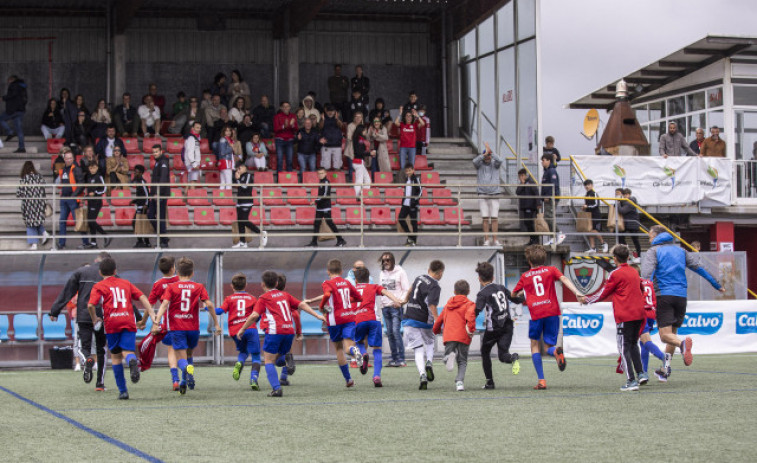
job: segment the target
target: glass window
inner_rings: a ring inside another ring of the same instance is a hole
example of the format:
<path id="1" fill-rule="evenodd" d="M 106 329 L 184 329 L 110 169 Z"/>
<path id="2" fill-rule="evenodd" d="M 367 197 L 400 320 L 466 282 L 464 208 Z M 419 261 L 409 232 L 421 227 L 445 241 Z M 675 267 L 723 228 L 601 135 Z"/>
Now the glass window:
<path id="1" fill-rule="evenodd" d="M 686 132 L 687 136 L 687 140 L 692 141 L 696 138 L 696 132 L 697 128 L 701 128 L 705 130 L 705 134 L 707 133 L 706 126 L 706 113 L 701 113 L 697 114 L 688 116 L 688 121 L 687 125 L 688 131 Z"/>
<path id="2" fill-rule="evenodd" d="M 722 87 L 718 87 L 714 89 L 707 90 L 707 100 L 708 108 L 720 107 L 723 103 Z"/>
<path id="3" fill-rule="evenodd" d="M 476 32 L 475 28 L 468 33 L 460 40 L 460 61 L 463 62 L 475 57 L 476 55 Z"/>
<path id="4" fill-rule="evenodd" d="M 483 142 L 488 142 L 491 146 L 496 147 L 496 114 L 497 104 L 495 62 L 494 54 L 480 60 L 480 91 L 481 119 L 482 141 L 480 149 L 483 147 Z"/>
<path id="5" fill-rule="evenodd" d="M 477 87 L 477 83 L 476 60 L 467 64 L 462 67 L 462 76 L 463 100 L 462 104 L 463 112 L 463 127 L 471 136 L 473 133 L 473 128 L 475 127 L 476 111 Z"/>
<path id="6" fill-rule="evenodd" d="M 635 112 L 637 119 L 638 120 L 640 124 L 645 124 L 644 123 L 649 121 L 649 116 L 647 108 L 647 105 L 642 105 L 642 106 L 635 108 Z"/>
<path id="7" fill-rule="evenodd" d="M 757 106 L 757 86 L 734 86 L 734 105 L 742 105 Z"/>
<path id="8" fill-rule="evenodd" d="M 679 115 L 685 113 L 685 97 L 683 96 L 667 99 L 668 111 L 668 115 L 672 116 Z"/>
<path id="9" fill-rule="evenodd" d="M 492 15 L 478 26 L 479 42 L 478 56 L 494 51 L 495 46 L 494 41 L 494 17 Z"/>
<path id="10" fill-rule="evenodd" d="M 513 8 L 514 2 L 510 1 L 497 12 L 497 47 L 501 47 L 509 45 L 514 42 L 514 27 Z"/>
<path id="11" fill-rule="evenodd" d="M 657 120 L 663 118 L 665 118 L 666 114 L 664 102 L 657 102 L 649 104 L 649 120 Z"/>
<path id="12" fill-rule="evenodd" d="M 520 154 L 532 161 L 536 161 L 538 154 L 537 116 L 536 111 L 537 104 L 536 97 L 536 64 L 535 41 L 531 40 L 517 46 L 518 60 L 518 90 L 516 100 L 518 111 L 518 149 Z"/>
<path id="13" fill-rule="evenodd" d="M 757 160 L 757 112 L 753 111 L 736 111 L 736 158 L 746 160 Z"/>
<path id="14" fill-rule="evenodd" d="M 535 4 L 534 0 L 518 0 L 517 8 L 518 24 L 518 41 L 535 35 Z"/>
<path id="15" fill-rule="evenodd" d="M 498 69 L 499 91 L 498 99 L 499 101 L 499 128 L 500 138 L 498 142 L 498 154 L 504 157 L 512 157 L 513 154 L 508 147 L 507 142 L 511 145 L 513 149 L 517 149 L 516 130 L 516 109 L 515 86 L 515 48 L 512 47 L 498 53 Z"/>
<path id="16" fill-rule="evenodd" d="M 659 124 L 650 124 L 649 129 L 650 154 L 653 156 L 659 156 L 659 140 L 661 133 L 659 128 L 664 127 L 664 123 Z"/>
<path id="17" fill-rule="evenodd" d="M 721 130 L 720 134 L 720 138 L 723 138 L 724 134 L 722 130 L 724 126 L 724 116 L 722 110 L 718 110 L 716 111 L 711 111 L 707 113 L 708 117 L 707 123 L 706 135 L 709 136 L 709 129 L 714 126 L 718 126 Z"/>
<path id="18" fill-rule="evenodd" d="M 686 96 L 687 100 L 687 111 L 696 111 L 705 109 L 705 92 L 695 92 L 697 93 L 690 94 Z"/>

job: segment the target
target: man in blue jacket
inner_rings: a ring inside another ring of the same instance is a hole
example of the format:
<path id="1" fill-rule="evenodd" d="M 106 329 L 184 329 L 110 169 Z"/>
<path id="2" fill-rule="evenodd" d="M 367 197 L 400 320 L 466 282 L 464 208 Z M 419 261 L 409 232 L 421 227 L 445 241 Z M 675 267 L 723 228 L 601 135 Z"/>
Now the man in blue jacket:
<path id="1" fill-rule="evenodd" d="M 687 290 L 686 267 L 705 278 L 717 291 L 725 292 L 724 288 L 701 266 L 698 256 L 685 250 L 674 243 L 673 237 L 664 227 L 657 225 L 650 229 L 649 238 L 652 245 L 642 259 L 641 278 L 656 282 L 657 288 L 657 321 L 661 341 L 667 344 L 663 368 L 656 370 L 655 374 L 660 382 L 666 382 L 671 373 L 670 363 L 676 348 L 680 348 L 686 367 L 692 363 L 692 339 L 688 337 L 682 341 L 677 335 L 678 330 L 682 325 L 686 314 L 687 298 Z"/>

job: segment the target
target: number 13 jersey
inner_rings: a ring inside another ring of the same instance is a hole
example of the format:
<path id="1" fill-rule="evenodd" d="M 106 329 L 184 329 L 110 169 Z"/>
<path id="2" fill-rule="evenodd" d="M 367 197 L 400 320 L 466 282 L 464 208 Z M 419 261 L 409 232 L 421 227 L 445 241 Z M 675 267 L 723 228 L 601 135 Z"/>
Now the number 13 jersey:
<path id="1" fill-rule="evenodd" d="M 523 298 L 513 298 L 512 294 L 505 286 L 493 283 L 490 283 L 481 289 L 477 295 L 476 302 L 476 314 L 485 311 L 485 327 L 486 331 L 492 331 L 499 330 L 505 327 L 507 320 L 511 320 L 513 317 L 510 306 L 510 301 L 517 303 L 523 303 Z"/>
<path id="2" fill-rule="evenodd" d="M 555 284 L 563 275 L 557 268 L 550 266 L 541 266 L 530 270 L 523 274 L 513 291 L 516 295 L 520 290 L 524 290 L 526 302 L 532 320 L 536 320 L 551 316 L 559 316 L 561 312 L 555 289 Z"/>
<path id="3" fill-rule="evenodd" d="M 167 311 L 168 315 L 167 319 L 168 331 L 199 331 L 199 308 L 201 303 L 209 299 L 206 289 L 202 284 L 190 281 L 181 281 L 171 284 L 167 287 L 161 299 L 168 300 L 170 304 Z"/>

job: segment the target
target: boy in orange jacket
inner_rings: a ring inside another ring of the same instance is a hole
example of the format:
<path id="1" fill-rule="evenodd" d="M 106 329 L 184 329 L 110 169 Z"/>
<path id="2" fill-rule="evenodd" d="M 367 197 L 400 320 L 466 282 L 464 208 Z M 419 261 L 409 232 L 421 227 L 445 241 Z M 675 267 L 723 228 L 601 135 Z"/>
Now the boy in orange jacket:
<path id="1" fill-rule="evenodd" d="M 472 338 L 475 332 L 475 303 L 467 298 L 470 291 L 469 283 L 465 280 L 458 280 L 453 287 L 455 296 L 448 300 L 441 314 L 435 322 L 432 329 L 434 334 L 441 334 L 443 324 L 443 340 L 445 348 L 445 363 L 448 371 L 452 371 L 457 361 L 458 371 L 455 381 L 457 391 L 464 391 L 464 378 L 466 370 L 469 347 Z"/>

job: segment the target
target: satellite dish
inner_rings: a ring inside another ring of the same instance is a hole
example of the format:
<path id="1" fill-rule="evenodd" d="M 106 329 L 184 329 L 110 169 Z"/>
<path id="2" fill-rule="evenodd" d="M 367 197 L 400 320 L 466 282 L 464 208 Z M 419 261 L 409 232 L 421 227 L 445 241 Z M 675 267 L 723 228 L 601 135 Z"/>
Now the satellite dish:
<path id="1" fill-rule="evenodd" d="M 590 109 L 587 113 L 584 120 L 583 125 L 583 130 L 582 135 L 584 135 L 587 139 L 591 139 L 596 133 L 598 129 L 599 125 L 599 112 L 595 109 Z"/>

